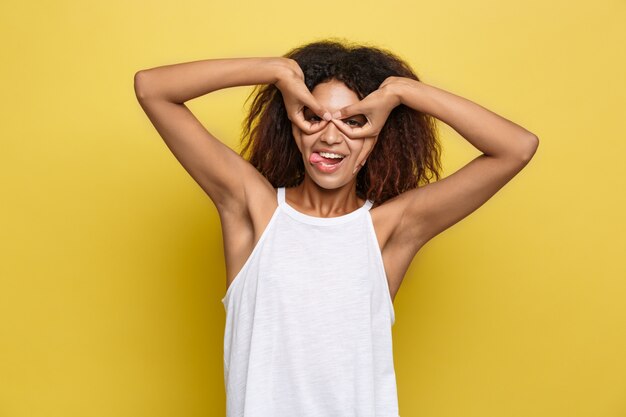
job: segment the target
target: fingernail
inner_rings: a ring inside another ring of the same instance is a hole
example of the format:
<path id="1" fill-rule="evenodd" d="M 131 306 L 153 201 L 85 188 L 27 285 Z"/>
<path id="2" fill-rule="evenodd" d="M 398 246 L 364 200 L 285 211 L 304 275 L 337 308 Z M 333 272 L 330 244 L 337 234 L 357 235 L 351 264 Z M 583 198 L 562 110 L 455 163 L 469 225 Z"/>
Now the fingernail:
<path id="1" fill-rule="evenodd" d="M 333 113 L 332 116 L 334 118 L 339 118 L 341 116 L 341 112 L 339 111 L 337 111 Z"/>
<path id="2" fill-rule="evenodd" d="M 324 119 L 328 121 L 332 119 L 332 117 L 330 113 L 329 112 L 325 112 L 323 116 L 323 120 Z"/>

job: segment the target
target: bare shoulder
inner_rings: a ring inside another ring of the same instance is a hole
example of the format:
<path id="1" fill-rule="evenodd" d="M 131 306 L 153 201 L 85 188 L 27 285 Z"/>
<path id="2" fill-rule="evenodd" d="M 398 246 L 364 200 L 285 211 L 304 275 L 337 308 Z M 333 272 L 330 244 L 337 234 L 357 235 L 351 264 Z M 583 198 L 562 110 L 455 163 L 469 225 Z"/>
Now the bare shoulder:
<path id="1" fill-rule="evenodd" d="M 399 204 L 394 203 L 395 198 L 387 201 L 379 205 L 375 204 L 370 210 L 370 213 L 381 251 L 384 251 L 387 243 L 395 228 L 395 219 L 398 219 L 401 213 Z"/>
<path id="2" fill-rule="evenodd" d="M 419 248 L 416 241 L 406 241 L 407 234 L 401 232 L 409 226 L 402 223 L 405 219 L 404 213 L 408 203 L 406 193 L 403 193 L 378 205 L 373 206 L 370 210 L 372 221 L 380 248 L 387 277 L 392 300 L 394 299 L 399 289 L 405 274 L 409 267 Z"/>
<path id="3" fill-rule="evenodd" d="M 277 191 L 267 179 L 260 174 L 246 180 L 245 185 L 245 198 L 240 205 L 220 208 L 219 212 L 221 224 L 227 277 L 227 287 L 231 284 L 246 262 L 264 231 L 277 207 Z"/>
<path id="4" fill-rule="evenodd" d="M 255 243 L 260 237 L 270 220 L 278 205 L 277 200 L 277 190 L 266 178 L 261 176 L 256 184 L 250 184 L 246 188 L 246 196 L 247 208 L 255 233 Z"/>
<path id="5" fill-rule="evenodd" d="M 406 234 L 402 232 L 410 225 L 406 225 L 406 209 L 410 203 L 410 196 L 406 193 L 402 193 L 390 199 L 379 205 L 374 205 L 370 210 L 372 219 L 380 247 L 383 252 L 391 246 L 402 244 L 406 244 L 410 242 L 401 241 Z"/>

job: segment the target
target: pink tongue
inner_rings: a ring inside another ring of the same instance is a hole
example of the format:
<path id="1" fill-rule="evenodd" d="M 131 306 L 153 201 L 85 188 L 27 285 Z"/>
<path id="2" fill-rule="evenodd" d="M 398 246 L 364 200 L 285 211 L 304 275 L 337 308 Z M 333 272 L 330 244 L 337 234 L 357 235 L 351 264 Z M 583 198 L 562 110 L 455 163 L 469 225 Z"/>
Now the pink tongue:
<path id="1" fill-rule="evenodd" d="M 315 152 L 311 154 L 310 158 L 310 162 L 315 163 L 323 162 L 329 164 L 335 164 L 341 162 L 342 159 L 325 158 L 318 153 L 316 152 Z"/>

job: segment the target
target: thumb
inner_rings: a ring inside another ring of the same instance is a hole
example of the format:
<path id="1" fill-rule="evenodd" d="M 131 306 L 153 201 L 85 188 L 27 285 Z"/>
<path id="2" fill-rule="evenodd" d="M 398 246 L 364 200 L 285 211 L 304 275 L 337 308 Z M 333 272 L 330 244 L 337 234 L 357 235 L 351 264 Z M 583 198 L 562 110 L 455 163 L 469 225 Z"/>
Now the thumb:
<path id="1" fill-rule="evenodd" d="M 313 96 L 309 93 L 304 101 L 304 104 L 317 115 L 328 121 L 332 118 L 329 112 L 321 105 L 317 101 Z"/>
<path id="2" fill-rule="evenodd" d="M 355 115 L 361 113 L 360 106 L 359 107 L 360 101 L 359 103 L 355 103 L 344 107 L 336 111 L 332 114 L 332 118 L 339 119 Z"/>
<path id="3" fill-rule="evenodd" d="M 353 173 L 354 174 L 362 168 L 364 167 L 366 160 L 364 160 L 354 168 Z"/>

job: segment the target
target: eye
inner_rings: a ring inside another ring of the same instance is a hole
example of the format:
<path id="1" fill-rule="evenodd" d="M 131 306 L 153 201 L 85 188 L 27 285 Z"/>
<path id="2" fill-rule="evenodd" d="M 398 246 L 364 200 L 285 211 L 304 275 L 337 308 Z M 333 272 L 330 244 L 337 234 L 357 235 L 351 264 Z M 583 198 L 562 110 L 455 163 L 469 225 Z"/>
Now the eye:
<path id="1" fill-rule="evenodd" d="M 343 122 L 347 124 L 351 127 L 363 127 L 367 122 L 367 118 L 364 116 L 366 115 L 358 114 L 343 120 Z"/>
<path id="2" fill-rule="evenodd" d="M 348 119 L 347 121 L 343 121 L 347 124 L 348 124 L 353 127 L 361 127 L 365 124 L 364 123 L 355 119 Z"/>
<path id="3" fill-rule="evenodd" d="M 309 109 L 305 107 L 303 113 L 305 120 L 314 123 L 320 122 L 322 119 Z"/>

